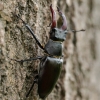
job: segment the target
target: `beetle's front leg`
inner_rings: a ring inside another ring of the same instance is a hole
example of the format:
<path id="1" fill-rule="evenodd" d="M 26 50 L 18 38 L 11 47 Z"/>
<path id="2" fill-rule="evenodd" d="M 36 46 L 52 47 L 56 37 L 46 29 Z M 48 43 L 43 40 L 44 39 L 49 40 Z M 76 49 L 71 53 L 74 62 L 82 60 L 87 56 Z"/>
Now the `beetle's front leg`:
<path id="1" fill-rule="evenodd" d="M 23 24 L 25 25 L 27 29 L 31 34 L 35 40 L 39 47 L 45 51 L 44 47 L 43 47 L 35 35 L 33 31 L 30 27 L 19 15 L 12 13 L 12 14 L 21 20 L 22 20 Z"/>
<path id="2" fill-rule="evenodd" d="M 62 30 L 66 30 L 67 28 L 67 22 L 66 17 L 59 8 L 58 6 L 57 8 L 58 12 L 60 16 L 61 16 L 63 20 L 63 24 L 61 28 Z"/>

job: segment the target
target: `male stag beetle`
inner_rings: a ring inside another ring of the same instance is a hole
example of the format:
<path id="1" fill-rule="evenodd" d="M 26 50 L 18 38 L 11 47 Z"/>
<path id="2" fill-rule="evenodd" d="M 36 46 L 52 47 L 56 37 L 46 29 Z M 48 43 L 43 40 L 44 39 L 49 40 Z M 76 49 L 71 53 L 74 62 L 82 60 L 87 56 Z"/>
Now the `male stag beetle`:
<path id="1" fill-rule="evenodd" d="M 45 55 L 43 56 L 38 56 L 34 58 L 27 59 L 18 61 L 19 60 L 15 60 L 15 61 L 22 62 L 26 61 L 35 60 L 39 59 L 40 61 L 39 70 L 38 74 L 35 78 L 31 87 L 26 96 L 27 97 L 28 97 L 35 83 L 39 84 L 38 85 L 38 93 L 40 97 L 40 98 L 45 99 L 50 93 L 54 87 L 57 81 L 60 74 L 63 61 L 62 56 L 62 42 L 66 39 L 66 35 L 69 31 L 67 29 L 67 23 L 65 15 L 64 15 L 58 7 L 57 8 L 59 14 L 62 18 L 63 20 L 63 24 L 59 30 L 56 26 L 56 16 L 55 12 L 52 7 L 52 5 L 50 5 L 50 9 L 52 14 L 52 20 L 50 34 L 49 32 L 50 38 L 45 46 L 43 47 L 39 41 L 34 34 L 34 33 L 30 27 L 30 26 L 25 23 L 20 17 L 19 15 L 15 15 L 20 19 L 21 19 L 23 23 L 26 27 L 30 33 L 31 33 L 37 44 L 45 53 Z M 70 30 L 74 32 L 84 31 L 85 30 L 74 31 L 76 30 Z"/>

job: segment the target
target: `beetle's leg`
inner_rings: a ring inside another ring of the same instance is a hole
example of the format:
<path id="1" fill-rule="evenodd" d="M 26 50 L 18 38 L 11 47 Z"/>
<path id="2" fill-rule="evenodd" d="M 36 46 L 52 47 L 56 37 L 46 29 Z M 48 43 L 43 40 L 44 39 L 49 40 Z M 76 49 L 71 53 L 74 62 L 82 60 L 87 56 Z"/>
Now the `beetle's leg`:
<path id="1" fill-rule="evenodd" d="M 45 49 L 44 48 L 36 37 L 34 33 L 28 24 L 25 23 L 25 21 L 23 21 L 20 16 L 15 14 L 12 14 L 16 16 L 21 20 L 22 20 L 23 23 L 26 27 L 28 30 L 32 35 L 39 47 L 45 51 Z"/>
<path id="2" fill-rule="evenodd" d="M 45 49 L 44 48 L 36 37 L 33 32 L 29 25 L 25 24 L 27 25 L 25 25 L 26 27 L 30 32 L 35 40 L 39 47 L 45 51 Z"/>
<path id="3" fill-rule="evenodd" d="M 34 84 L 38 82 L 38 75 L 36 75 L 34 80 L 27 94 L 26 93 L 26 97 L 28 97 L 30 93 L 34 86 Z"/>
<path id="4" fill-rule="evenodd" d="M 50 24 L 46 27 L 50 27 L 51 26 L 51 22 Z"/>
<path id="5" fill-rule="evenodd" d="M 65 32 L 76 32 L 85 31 L 85 29 L 80 29 L 82 30 L 68 30 Z"/>
<path id="6" fill-rule="evenodd" d="M 62 30 L 66 30 L 67 28 L 67 22 L 66 17 L 59 8 L 58 6 L 57 9 L 59 13 L 59 14 L 62 18 L 63 20 L 63 24 L 61 28 Z"/>
<path id="7" fill-rule="evenodd" d="M 37 57 L 26 59 L 22 60 L 10 59 L 15 61 L 18 62 L 22 62 L 35 60 L 40 59 L 41 59 L 45 56 L 37 56 Z"/>
<path id="8" fill-rule="evenodd" d="M 56 14 L 52 7 L 52 3 L 50 6 L 50 8 L 52 15 L 52 23 L 51 27 L 52 29 L 56 27 Z"/>

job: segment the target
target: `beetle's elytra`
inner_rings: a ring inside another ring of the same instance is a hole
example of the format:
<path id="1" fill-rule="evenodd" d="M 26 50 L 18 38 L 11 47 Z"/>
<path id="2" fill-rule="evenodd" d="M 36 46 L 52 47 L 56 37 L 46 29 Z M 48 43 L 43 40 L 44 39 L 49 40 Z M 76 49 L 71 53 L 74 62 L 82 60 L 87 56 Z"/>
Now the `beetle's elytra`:
<path id="1" fill-rule="evenodd" d="M 60 74 L 62 63 L 62 59 L 59 59 L 51 57 L 46 57 L 42 59 L 41 58 L 40 67 L 38 79 L 38 91 L 39 95 L 41 98 L 45 98 L 52 90 L 55 85 L 58 78 Z"/>
<path id="2" fill-rule="evenodd" d="M 21 19 L 23 23 L 31 34 L 35 40 L 37 44 L 45 53 L 45 55 L 44 56 L 40 56 L 29 59 L 21 60 L 20 61 L 16 60 L 14 61 L 22 62 L 26 61 L 35 60 L 39 59 L 40 61 L 39 70 L 38 74 L 35 78 L 31 87 L 26 96 L 27 97 L 28 97 L 35 83 L 39 84 L 38 85 L 38 93 L 40 97 L 40 98 L 45 99 L 50 93 L 54 87 L 57 81 L 60 74 L 63 61 L 62 58 L 62 43 L 66 38 L 66 34 L 68 33 L 67 28 L 67 23 L 65 15 L 61 12 L 61 10 L 57 7 L 59 15 L 61 16 L 63 20 L 63 24 L 59 30 L 56 26 L 56 16 L 55 12 L 52 7 L 52 5 L 50 5 L 50 9 L 52 14 L 52 18 L 51 29 L 49 35 L 50 35 L 49 39 L 50 38 L 45 46 L 43 47 L 39 41 L 34 34 L 34 33 L 30 27 L 30 26 L 25 23 L 20 17 L 21 16 L 15 15 L 20 19 Z M 73 30 L 71 31 L 78 32 L 78 31 L 77 31 Z M 84 31 L 85 30 L 80 30 L 80 31 Z"/>

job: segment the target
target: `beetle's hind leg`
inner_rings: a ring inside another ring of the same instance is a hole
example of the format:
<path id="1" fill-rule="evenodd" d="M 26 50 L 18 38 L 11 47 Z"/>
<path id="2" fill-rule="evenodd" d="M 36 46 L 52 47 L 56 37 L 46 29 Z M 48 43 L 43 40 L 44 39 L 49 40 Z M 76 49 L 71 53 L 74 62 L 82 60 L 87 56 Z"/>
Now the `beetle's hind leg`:
<path id="1" fill-rule="evenodd" d="M 34 86 L 34 84 L 38 82 L 38 75 L 36 75 L 34 80 L 29 90 L 26 95 L 26 99 L 28 97 L 30 93 Z"/>

